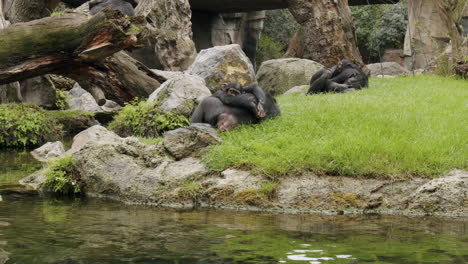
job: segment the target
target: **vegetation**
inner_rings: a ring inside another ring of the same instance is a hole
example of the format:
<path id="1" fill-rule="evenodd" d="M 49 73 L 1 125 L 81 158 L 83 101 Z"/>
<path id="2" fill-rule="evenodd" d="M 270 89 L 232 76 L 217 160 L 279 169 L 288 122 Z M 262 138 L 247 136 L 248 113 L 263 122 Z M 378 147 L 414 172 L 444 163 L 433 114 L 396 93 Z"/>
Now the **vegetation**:
<path id="1" fill-rule="evenodd" d="M 465 81 L 433 76 L 420 76 L 389 79 L 372 79 L 369 89 L 343 94 L 325 94 L 309 96 L 303 96 L 295 94 L 277 97 L 282 111 L 282 116 L 253 126 L 243 126 L 221 135 L 224 143 L 214 147 L 204 158 L 210 167 L 216 170 L 222 170 L 229 167 L 246 167 L 273 179 L 287 175 L 294 175 L 310 172 L 320 174 L 371 177 L 390 179 L 406 178 L 411 176 L 436 177 L 453 168 L 467 169 L 468 149 L 466 107 L 467 90 Z"/>
<path id="2" fill-rule="evenodd" d="M 53 160 L 49 162 L 47 171 L 45 172 L 46 178 L 45 182 L 43 184 L 48 188 L 55 193 L 65 195 L 71 195 L 80 194 L 81 190 L 80 186 L 76 179 L 75 174 L 76 174 L 74 165 L 74 161 L 71 155 L 67 155 Z"/>
<path id="3" fill-rule="evenodd" d="M 408 22 L 407 11 L 407 1 L 402 1 L 396 4 L 384 5 L 372 5 L 351 7 L 352 12 L 356 22 L 356 33 L 358 46 L 364 56 L 368 55 L 376 57 L 383 56 L 384 50 L 391 48 L 403 48 L 404 39 L 406 31 L 406 27 Z"/>
<path id="4" fill-rule="evenodd" d="M 56 98 L 55 105 L 56 109 L 63 110 L 69 109 L 70 108 L 69 104 L 69 100 L 67 96 L 66 97 L 65 92 L 59 89 L 55 89 L 55 94 Z"/>
<path id="5" fill-rule="evenodd" d="M 152 138 L 141 137 L 137 137 L 139 141 L 141 141 L 143 143 L 150 145 L 154 145 L 158 143 L 163 141 L 163 138 L 162 137 Z"/>
<path id="6" fill-rule="evenodd" d="M 268 60 L 281 58 L 284 52 L 283 51 L 283 46 L 276 42 L 270 37 L 267 35 L 262 35 L 259 41 L 257 50 L 256 61 L 256 66 L 257 70 L 260 67 L 261 63 Z"/>
<path id="7" fill-rule="evenodd" d="M 179 197 L 187 199 L 195 199 L 199 197 L 202 193 L 202 187 L 198 184 L 192 181 L 188 181 L 179 189 L 178 194 Z"/>
<path id="8" fill-rule="evenodd" d="M 160 109 L 156 107 L 156 103 L 153 102 L 141 101 L 136 100 L 123 107 L 115 117 L 114 121 L 109 124 L 109 129 L 122 136 L 126 136 L 133 135 L 143 137 L 158 137 L 163 131 L 171 130 L 189 125 L 189 120 L 187 117 L 173 113 L 163 113 Z"/>
<path id="9" fill-rule="evenodd" d="M 0 147 L 22 148 L 27 147 L 36 146 L 48 141 L 59 138 L 62 127 L 57 121 L 49 117 L 46 111 L 39 107 L 31 104 L 19 104 L 13 103 L 0 105 Z"/>

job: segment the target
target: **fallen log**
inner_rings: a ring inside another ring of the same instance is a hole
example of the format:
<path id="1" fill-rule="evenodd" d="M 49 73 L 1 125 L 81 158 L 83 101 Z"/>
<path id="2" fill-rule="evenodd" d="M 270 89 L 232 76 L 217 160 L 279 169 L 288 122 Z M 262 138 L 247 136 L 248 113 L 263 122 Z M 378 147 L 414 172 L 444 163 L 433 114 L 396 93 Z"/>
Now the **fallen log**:
<path id="1" fill-rule="evenodd" d="M 137 43 L 139 35 L 145 27 L 146 22 L 143 17 L 126 17 L 118 11 L 107 9 L 90 18 L 84 14 L 76 13 L 70 13 L 19 24 L 14 24 L 0 32 L 0 85 L 50 73 L 54 73 L 70 77 L 78 81 L 83 88 L 91 92 L 101 105 L 105 102 L 104 96 L 121 104 L 137 97 L 146 97 L 160 85 L 157 76 L 142 64 L 124 54 L 112 55 L 122 50 L 131 47 Z"/>

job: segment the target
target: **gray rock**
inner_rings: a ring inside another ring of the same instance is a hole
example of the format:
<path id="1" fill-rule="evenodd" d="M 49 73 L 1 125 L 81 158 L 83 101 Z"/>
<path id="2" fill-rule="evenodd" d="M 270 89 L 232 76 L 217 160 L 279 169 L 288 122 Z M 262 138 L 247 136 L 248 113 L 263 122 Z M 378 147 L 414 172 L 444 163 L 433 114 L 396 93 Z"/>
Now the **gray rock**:
<path id="1" fill-rule="evenodd" d="M 220 143 L 221 139 L 216 135 L 216 130 L 207 124 L 196 123 L 191 125 L 187 128 L 180 128 L 175 130 L 169 131 L 164 134 L 164 139 L 163 143 L 168 152 L 177 159 L 181 159 L 190 156 L 195 157 L 199 156 L 205 152 L 207 147 L 214 144 Z"/>
<path id="2" fill-rule="evenodd" d="M 405 69 L 395 62 L 381 62 L 383 63 L 368 64 L 367 67 L 371 72 L 371 77 L 392 76 L 396 76 L 409 75 L 410 72 Z"/>
<path id="3" fill-rule="evenodd" d="M 257 73 L 257 79 L 260 86 L 267 92 L 269 92 L 274 95 L 278 95 L 283 93 L 292 87 L 303 85 L 308 85 L 313 74 L 323 68 L 323 65 L 313 61 L 305 59 L 291 58 L 285 58 L 283 59 L 279 59 L 269 60 L 262 63 Z"/>
<path id="4" fill-rule="evenodd" d="M 283 94 L 287 95 L 285 94 L 301 93 L 305 94 L 310 87 L 310 85 L 299 85 L 301 86 L 296 86 L 288 90 Z"/>
<path id="5" fill-rule="evenodd" d="M 231 44 L 233 45 L 218 46 L 200 51 L 194 62 L 188 70 L 188 73 L 198 75 L 204 79 L 208 88 L 213 92 L 219 89 L 223 83 L 234 82 L 239 82 L 244 86 L 252 84 L 256 82 L 254 69 L 249 59 L 237 44 Z"/>
<path id="6" fill-rule="evenodd" d="M 71 149 L 66 152 L 66 154 L 71 154 L 76 152 L 82 149 L 87 143 L 92 141 L 96 144 L 110 144 L 112 145 L 122 143 L 124 139 L 120 137 L 116 134 L 99 125 L 95 125 L 83 131 L 76 135 L 73 139 L 73 143 Z"/>
<path id="7" fill-rule="evenodd" d="M 20 81 L 20 85 L 22 101 L 24 103 L 31 103 L 36 104 L 45 108 L 51 109 L 55 108 L 56 96 L 55 86 L 47 75 L 36 77 L 26 80 Z"/>
<path id="8" fill-rule="evenodd" d="M 15 82 L 4 85 L 0 85 L 0 104 L 11 103 L 17 103 L 22 101 L 22 99 L 19 82 Z"/>
<path id="9" fill-rule="evenodd" d="M 38 148 L 33 150 L 31 153 L 34 158 L 42 162 L 45 162 L 52 158 L 55 158 L 60 156 L 64 154 L 65 152 L 62 142 L 58 141 L 54 142 L 49 142 Z"/>
<path id="10" fill-rule="evenodd" d="M 135 15 L 145 17 L 148 22 L 146 26 L 147 30 L 145 47 L 148 51 L 152 50 L 154 53 L 147 53 L 145 60 L 153 60 L 149 65 L 150 67 L 160 64 L 167 70 L 185 70 L 192 64 L 197 53 L 195 45 L 192 39 L 192 33 L 191 12 L 189 0 L 158 1 L 148 0 L 140 0 L 135 10 Z"/>
<path id="11" fill-rule="evenodd" d="M 75 110 L 80 110 L 88 112 L 101 112 L 102 110 L 100 106 L 97 103 L 92 95 L 81 87 L 78 83 L 75 83 L 75 84 L 71 90 L 67 93 L 66 93 L 69 100 L 69 103 L 70 109 Z"/>
<path id="12" fill-rule="evenodd" d="M 179 71 L 166 71 L 155 69 L 151 69 L 151 71 L 152 71 L 159 76 L 160 76 L 168 80 L 171 79 L 173 79 L 180 75 L 184 74 L 183 72 Z"/>
<path id="13" fill-rule="evenodd" d="M 115 102 L 111 100 L 107 100 L 106 98 L 106 103 L 102 106 L 101 107 L 102 111 L 107 112 L 111 112 L 119 110 L 121 107 L 120 105 Z"/>
<path id="14" fill-rule="evenodd" d="M 468 214 L 468 171 L 462 170 L 453 170 L 444 177 L 435 179 L 428 182 L 417 189 L 408 199 L 408 209 L 418 209 L 430 214 L 434 212 L 445 212 L 453 214 L 457 213 Z"/>
<path id="15" fill-rule="evenodd" d="M 185 74 L 180 74 L 165 82 L 155 91 L 151 94 L 148 100 L 150 102 L 158 102 L 158 107 L 166 113 L 169 112 L 174 112 L 189 117 L 197 105 L 206 97 L 211 95 L 210 91 L 205 85 L 204 81 L 200 76 Z"/>

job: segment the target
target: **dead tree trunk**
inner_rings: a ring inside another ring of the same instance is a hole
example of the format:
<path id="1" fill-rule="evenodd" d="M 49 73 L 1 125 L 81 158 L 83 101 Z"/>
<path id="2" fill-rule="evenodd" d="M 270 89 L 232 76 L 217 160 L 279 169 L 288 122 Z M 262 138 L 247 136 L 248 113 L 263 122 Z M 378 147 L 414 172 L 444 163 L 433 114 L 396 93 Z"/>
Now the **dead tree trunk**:
<path id="1" fill-rule="evenodd" d="M 135 97 L 147 97 L 151 91 L 159 87 L 158 77 L 142 64 L 125 55 L 120 54 L 110 57 L 115 53 L 136 44 L 138 37 L 146 22 L 142 17 L 125 18 L 120 12 L 107 9 L 89 19 L 86 15 L 75 13 L 67 13 L 63 15 L 45 18 L 22 24 L 13 25 L 0 32 L 0 85 L 49 73 L 55 73 L 72 77 L 78 81 L 83 88 L 91 92 L 99 103 L 103 103 L 104 96 L 119 103 L 123 103 Z"/>
<path id="2" fill-rule="evenodd" d="M 287 0 L 290 11 L 301 26 L 302 48 L 302 57 L 316 61 L 328 67 L 335 65 L 341 60 L 346 59 L 352 60 L 361 65 L 363 65 L 362 59 L 358 49 L 354 35 L 354 22 L 348 4 L 348 0 Z"/>

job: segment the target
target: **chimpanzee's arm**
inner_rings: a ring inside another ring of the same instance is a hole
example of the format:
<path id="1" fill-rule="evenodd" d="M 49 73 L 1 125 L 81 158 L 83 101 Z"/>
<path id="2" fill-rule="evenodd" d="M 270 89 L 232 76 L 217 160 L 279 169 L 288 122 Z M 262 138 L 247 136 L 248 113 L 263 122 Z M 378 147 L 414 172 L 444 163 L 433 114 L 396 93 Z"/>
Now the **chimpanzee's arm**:
<path id="1" fill-rule="evenodd" d="M 255 95 L 258 101 L 258 104 L 260 104 L 264 105 L 265 103 L 266 97 L 265 93 L 261 87 L 255 84 L 244 88 L 242 90 L 248 93 L 251 93 Z"/>
<path id="2" fill-rule="evenodd" d="M 323 69 L 318 72 L 312 76 L 309 90 L 308 90 L 307 94 L 311 94 L 325 92 L 329 91 L 328 82 L 329 79 L 331 75 L 332 74 L 330 70 L 326 69 Z"/>

